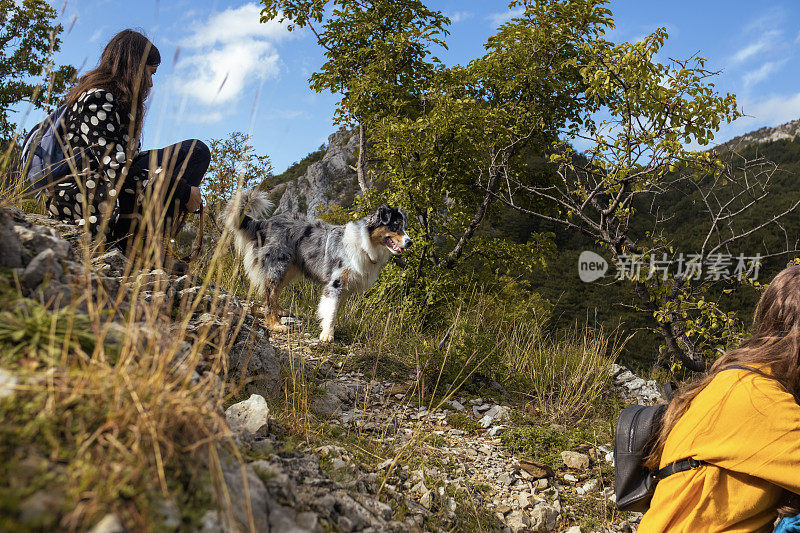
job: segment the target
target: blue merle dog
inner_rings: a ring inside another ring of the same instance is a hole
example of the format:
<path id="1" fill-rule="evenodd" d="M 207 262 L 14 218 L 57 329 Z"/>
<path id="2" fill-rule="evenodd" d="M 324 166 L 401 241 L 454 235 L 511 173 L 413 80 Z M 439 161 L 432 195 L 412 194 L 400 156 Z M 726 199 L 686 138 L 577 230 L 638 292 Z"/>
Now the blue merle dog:
<path id="1" fill-rule="evenodd" d="M 273 331 L 282 332 L 288 328 L 280 322 L 280 317 L 288 315 L 279 308 L 278 300 L 281 290 L 301 275 L 321 285 L 323 292 L 318 308 L 318 316 L 321 321 L 320 341 L 326 343 L 333 340 L 336 314 L 342 298 L 350 293 L 366 289 L 374 283 L 380 271 L 392 255 L 400 254 L 413 243 L 405 233 L 406 217 L 402 210 L 382 205 L 371 215 L 342 226 L 333 225 L 297 214 L 285 214 L 271 215 L 274 209 L 265 192 L 250 190 L 237 195 L 228 203 L 224 217 L 226 227 L 233 233 L 236 250 L 242 258 L 250 282 L 262 292 L 265 300 L 267 326 Z"/>

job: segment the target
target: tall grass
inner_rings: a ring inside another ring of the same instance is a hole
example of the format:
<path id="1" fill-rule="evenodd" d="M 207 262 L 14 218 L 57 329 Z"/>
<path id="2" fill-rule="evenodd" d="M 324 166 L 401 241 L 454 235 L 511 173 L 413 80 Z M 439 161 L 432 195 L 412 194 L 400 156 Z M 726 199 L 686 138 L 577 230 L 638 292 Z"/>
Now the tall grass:
<path id="1" fill-rule="evenodd" d="M 227 354 L 245 319 L 220 292 L 220 283 L 233 277 L 229 251 L 230 235 L 223 234 L 208 253 L 202 269 L 195 269 L 186 285 L 200 287 L 179 296 L 170 290 L 170 278 L 160 273 L 171 260 L 163 245 L 164 220 L 155 209 L 146 211 L 136 253 L 128 258 L 118 291 L 100 282 L 95 264 L 104 247 L 84 233 L 77 244 L 76 257 L 82 267 L 82 274 L 71 279 L 73 300 L 51 308 L 52 302 L 24 299 L 12 271 L 0 275 L 0 303 L 6 311 L 0 314 L 0 360 L 19 380 L 14 392 L 0 401 L 0 530 L 32 526 L 46 529 L 85 530 L 107 513 L 115 512 L 129 529 L 141 530 L 158 529 L 165 500 L 178 504 L 185 528 L 198 519 L 204 509 L 233 506 L 222 473 L 223 464 L 242 460 L 221 414 L 224 403 L 237 392 L 236 376 L 228 376 Z M 2 203 L 31 211 L 32 202 L 26 197 L 18 175 L 5 172 Z M 44 494 L 54 502 L 30 524 L 20 525 L 26 503 Z M 222 326 L 206 325 L 194 330 L 189 321 L 204 311 L 223 318 Z M 217 375 L 229 380 L 228 390 L 220 390 Z M 252 516 L 241 527 L 253 529 Z"/>
<path id="2" fill-rule="evenodd" d="M 579 422 L 601 403 L 610 385 L 611 367 L 626 342 L 617 333 L 609 334 L 600 327 L 586 325 L 559 332 L 550 332 L 547 313 L 541 310 L 520 314 L 517 306 L 504 304 L 497 296 L 476 285 L 452 296 L 450 305 L 441 312 L 442 320 L 427 325 L 403 306 L 401 294 L 383 296 L 377 301 L 370 292 L 351 296 L 340 309 L 336 334 L 337 341 L 349 345 L 349 365 L 385 378 L 390 377 L 402 381 L 412 376 L 419 381 L 416 385 L 423 394 L 443 394 L 457 386 L 470 386 L 475 376 L 487 377 L 498 381 L 508 389 L 530 399 L 543 416 L 554 421 Z M 306 330 L 317 333 L 314 311 L 320 291 L 309 283 L 303 282 L 288 291 L 289 308 L 308 324 Z"/>
<path id="3" fill-rule="evenodd" d="M 508 369 L 518 375 L 512 380 L 527 387 L 525 394 L 535 400 L 536 405 L 546 418 L 561 422 L 579 422 L 593 413 L 593 408 L 602 403 L 610 388 L 611 367 L 625 344 L 617 335 L 608 335 L 601 327 L 577 326 L 558 335 L 546 334 L 539 324 L 518 323 L 513 325 L 509 333 L 501 342 L 504 362 Z"/>

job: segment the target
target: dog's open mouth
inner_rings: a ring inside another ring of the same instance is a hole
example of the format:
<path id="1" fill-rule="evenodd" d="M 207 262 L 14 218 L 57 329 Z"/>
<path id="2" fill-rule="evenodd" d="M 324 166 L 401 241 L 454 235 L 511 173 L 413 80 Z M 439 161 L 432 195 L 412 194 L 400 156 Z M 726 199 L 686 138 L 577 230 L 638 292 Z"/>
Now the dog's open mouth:
<path id="1" fill-rule="evenodd" d="M 385 239 L 385 243 L 386 245 L 390 250 L 393 254 L 399 254 L 403 252 L 403 249 L 396 244 L 394 242 L 391 237 L 386 237 Z"/>

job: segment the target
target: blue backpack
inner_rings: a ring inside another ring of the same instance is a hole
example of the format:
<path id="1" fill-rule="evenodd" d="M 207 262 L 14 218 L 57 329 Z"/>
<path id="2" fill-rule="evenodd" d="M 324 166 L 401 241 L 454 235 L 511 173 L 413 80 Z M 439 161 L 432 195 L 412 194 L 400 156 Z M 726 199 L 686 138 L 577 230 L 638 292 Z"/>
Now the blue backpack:
<path id="1" fill-rule="evenodd" d="M 71 172 L 71 165 L 77 165 L 80 160 L 80 153 L 70 158 L 65 157 L 64 148 L 65 139 L 63 138 L 64 120 L 67 109 L 67 105 L 62 105 L 37 125 L 26 135 L 22 149 L 22 155 L 21 168 L 26 177 L 30 187 L 38 197 L 44 189 Z"/>

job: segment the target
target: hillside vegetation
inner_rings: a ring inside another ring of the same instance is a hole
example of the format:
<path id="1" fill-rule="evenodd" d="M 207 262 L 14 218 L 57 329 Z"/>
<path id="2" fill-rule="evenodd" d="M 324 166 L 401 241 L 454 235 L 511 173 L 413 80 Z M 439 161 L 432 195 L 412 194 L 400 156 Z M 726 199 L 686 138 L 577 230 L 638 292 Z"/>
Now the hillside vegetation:
<path id="1" fill-rule="evenodd" d="M 262 18 L 312 30 L 326 57 L 309 79 L 313 89 L 338 95 L 334 118 L 340 127 L 322 147 L 275 176 L 267 154 L 257 154 L 243 132 L 210 141 L 213 162 L 204 181 L 207 221 L 201 257 L 179 273 L 174 264 L 196 237 L 200 221 L 194 215 L 174 241 L 165 238 L 161 210 L 145 204 L 141 231 L 128 257 L 76 226 L 53 221 L 16 167 L 19 137 L 6 138 L 0 173 L 0 525 L 2 531 L 457 531 L 632 532 L 641 516 L 616 510 L 611 447 L 614 423 L 624 404 L 663 402 L 656 382 L 635 376 L 621 362 L 649 378 L 686 380 L 744 337 L 760 289 L 778 269 L 796 258 L 799 196 L 793 183 L 800 166 L 800 139 L 766 130 L 712 150 L 715 132 L 740 116 L 734 94 L 719 94 L 701 56 L 661 62 L 667 31 L 661 27 L 637 42 L 612 43 L 613 15 L 604 0 L 511 1 L 515 14 L 484 45 L 484 54 L 463 65 L 445 66 L 433 54 L 447 44 L 448 17 L 419 0 L 264 0 Z M 221 218 L 225 203 L 252 186 L 267 190 L 280 212 L 298 212 L 340 224 L 368 215 L 384 203 L 405 209 L 413 248 L 385 266 L 374 286 L 347 299 L 338 315 L 335 340 L 321 345 L 315 311 L 321 288 L 304 280 L 283 291 L 288 333 L 271 334 L 264 324 L 263 298 L 249 283 Z M 694 254 L 705 267 L 722 254 L 769 257 L 740 277 L 693 276 L 648 266 Z M 38 1 L 0 4 L 5 13 L 44 23 L 56 39 L 55 13 Z M 613 265 L 605 277 L 589 283 L 579 280 L 578 256 L 592 249 Z M 615 281 L 613 264 L 635 255 L 644 265 L 636 275 Z M 47 44 L 37 25 L 37 47 Z M 580 135 L 585 152 L 572 148 Z"/>

